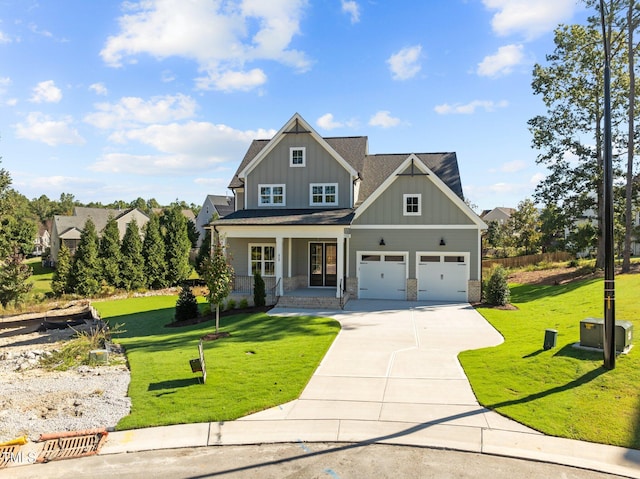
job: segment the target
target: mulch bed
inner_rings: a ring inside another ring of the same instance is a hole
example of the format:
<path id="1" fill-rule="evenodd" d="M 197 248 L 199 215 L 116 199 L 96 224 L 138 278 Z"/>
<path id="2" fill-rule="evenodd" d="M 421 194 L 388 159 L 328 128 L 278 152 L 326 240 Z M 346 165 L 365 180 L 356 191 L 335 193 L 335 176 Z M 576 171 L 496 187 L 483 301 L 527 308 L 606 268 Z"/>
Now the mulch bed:
<path id="1" fill-rule="evenodd" d="M 165 327 L 171 328 L 175 328 L 193 325 L 211 321 L 215 321 L 216 316 L 215 311 L 212 313 L 187 320 L 181 321 L 176 321 L 166 324 Z M 267 306 L 263 307 L 252 307 L 240 309 L 236 309 L 224 311 L 220 311 L 220 318 L 233 315 L 249 313 L 263 313 L 272 309 L 272 306 Z"/>

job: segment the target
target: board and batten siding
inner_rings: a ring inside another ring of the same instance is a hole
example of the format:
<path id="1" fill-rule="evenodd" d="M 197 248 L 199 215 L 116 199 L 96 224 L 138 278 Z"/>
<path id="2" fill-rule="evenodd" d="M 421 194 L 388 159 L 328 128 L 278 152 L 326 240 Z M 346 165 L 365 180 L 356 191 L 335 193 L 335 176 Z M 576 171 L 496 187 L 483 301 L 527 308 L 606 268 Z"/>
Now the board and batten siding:
<path id="1" fill-rule="evenodd" d="M 378 224 L 383 225 L 474 225 L 473 221 L 448 197 L 430 180 L 430 176 L 417 176 L 398 176 L 380 196 L 359 216 L 354 220 L 353 224 L 374 225 Z M 404 216 L 404 194 L 421 194 L 421 215 Z M 410 174 L 410 168 L 403 173 Z"/>
<path id="2" fill-rule="evenodd" d="M 426 251 L 444 253 L 451 252 L 470 252 L 470 280 L 479 280 L 478 235 L 478 229 L 400 229 L 351 229 L 351 238 L 349 244 L 349 266 L 350 276 L 355 277 L 358 265 L 357 255 L 359 251 L 374 252 L 408 252 L 408 278 L 416 278 L 416 253 Z M 441 238 L 446 242 L 445 246 L 440 245 Z M 384 239 L 384 247 L 379 244 L 381 239 Z"/>
<path id="3" fill-rule="evenodd" d="M 351 180 L 350 173 L 328 153 L 326 149 L 309 134 L 287 134 L 248 175 L 245 184 L 245 208 L 250 209 L 258 209 L 258 184 L 286 184 L 286 204 L 283 208 L 310 208 L 310 183 L 338 183 L 338 205 L 330 206 L 337 208 L 351 208 Z M 305 167 L 290 167 L 290 147 L 305 147 Z M 317 206 L 322 209 L 327 206 Z M 268 208 L 277 207 L 272 205 Z"/>

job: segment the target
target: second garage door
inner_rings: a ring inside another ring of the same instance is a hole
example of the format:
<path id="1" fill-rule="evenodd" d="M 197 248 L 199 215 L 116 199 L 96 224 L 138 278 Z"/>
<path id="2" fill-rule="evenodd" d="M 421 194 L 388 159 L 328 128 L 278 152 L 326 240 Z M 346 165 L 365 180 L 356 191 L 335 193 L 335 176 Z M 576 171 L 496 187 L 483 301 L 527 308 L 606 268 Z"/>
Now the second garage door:
<path id="1" fill-rule="evenodd" d="M 418 300 L 431 301 L 465 302 L 468 300 L 467 287 L 469 276 L 469 267 L 468 254 L 449 254 L 419 253 L 417 257 L 418 295 Z"/>
<path id="2" fill-rule="evenodd" d="M 359 298 L 366 299 L 391 299 L 406 300 L 407 259 L 407 253 L 384 254 L 380 253 L 358 253 L 359 265 Z"/>

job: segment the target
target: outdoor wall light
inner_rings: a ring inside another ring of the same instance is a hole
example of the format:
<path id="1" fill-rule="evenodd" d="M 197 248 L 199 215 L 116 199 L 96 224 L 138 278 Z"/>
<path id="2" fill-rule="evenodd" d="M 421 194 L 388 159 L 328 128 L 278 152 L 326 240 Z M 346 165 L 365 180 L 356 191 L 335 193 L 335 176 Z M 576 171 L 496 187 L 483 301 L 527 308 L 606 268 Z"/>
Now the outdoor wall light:
<path id="1" fill-rule="evenodd" d="M 383 238 L 381 238 L 379 242 L 380 247 L 381 246 L 385 246 L 386 244 Z"/>
<path id="2" fill-rule="evenodd" d="M 439 245 L 441 246 L 445 246 L 446 244 L 445 240 L 443 239 L 445 238 L 441 238 Z"/>

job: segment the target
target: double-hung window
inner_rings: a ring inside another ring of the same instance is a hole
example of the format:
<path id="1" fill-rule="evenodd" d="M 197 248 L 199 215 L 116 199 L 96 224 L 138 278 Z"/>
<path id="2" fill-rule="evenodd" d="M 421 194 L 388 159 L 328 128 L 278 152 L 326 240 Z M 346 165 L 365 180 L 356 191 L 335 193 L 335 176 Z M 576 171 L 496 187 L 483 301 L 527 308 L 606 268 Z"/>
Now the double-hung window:
<path id="1" fill-rule="evenodd" d="M 261 184 L 258 188 L 258 206 L 286 206 L 286 189 L 284 184 Z"/>
<path id="2" fill-rule="evenodd" d="M 290 147 L 290 167 L 304 167 L 306 164 L 306 151 L 305 147 Z"/>
<path id="3" fill-rule="evenodd" d="M 338 183 L 322 184 L 318 184 L 314 183 L 310 185 L 310 206 L 336 206 L 338 203 Z"/>
<path id="4" fill-rule="evenodd" d="M 404 216 L 417 216 L 421 215 L 421 194 L 403 194 L 403 212 Z"/>
<path id="5" fill-rule="evenodd" d="M 252 276 L 258 272 L 261 276 L 275 276 L 275 244 L 249 244 L 249 268 L 250 266 L 249 274 Z"/>

